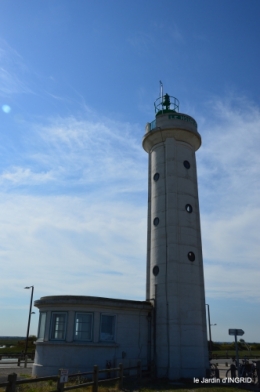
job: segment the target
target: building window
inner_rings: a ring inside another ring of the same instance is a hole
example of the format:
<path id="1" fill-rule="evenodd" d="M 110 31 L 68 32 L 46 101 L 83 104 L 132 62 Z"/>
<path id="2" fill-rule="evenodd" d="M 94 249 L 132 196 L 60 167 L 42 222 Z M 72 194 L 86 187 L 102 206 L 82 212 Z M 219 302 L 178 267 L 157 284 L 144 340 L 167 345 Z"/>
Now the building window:
<path id="1" fill-rule="evenodd" d="M 190 204 L 186 204 L 185 208 L 188 213 L 192 213 L 193 209 L 191 205 Z"/>
<path id="2" fill-rule="evenodd" d="M 54 312 L 56 313 L 52 313 L 51 332 L 51 339 L 58 340 L 65 340 L 66 330 L 67 314 L 63 312 Z"/>
<path id="3" fill-rule="evenodd" d="M 115 316 L 109 315 L 103 315 L 105 314 L 101 315 L 100 337 L 100 340 L 103 341 L 115 341 Z"/>
<path id="4" fill-rule="evenodd" d="M 190 169 L 190 165 L 189 161 L 185 160 L 183 163 L 185 168 L 188 169 Z"/>
<path id="5" fill-rule="evenodd" d="M 188 259 L 193 262 L 195 259 L 195 254 L 193 252 L 189 252 L 188 255 Z"/>
<path id="6" fill-rule="evenodd" d="M 158 226 L 159 224 L 159 219 L 160 218 L 156 217 L 153 222 L 154 226 Z"/>
<path id="7" fill-rule="evenodd" d="M 158 181 L 160 176 L 159 173 L 155 173 L 153 177 L 154 181 L 157 182 Z"/>
<path id="8" fill-rule="evenodd" d="M 159 267 L 158 266 L 154 266 L 153 269 L 153 275 L 156 276 L 159 274 Z"/>
<path id="9" fill-rule="evenodd" d="M 39 320 L 38 333 L 38 339 L 42 339 L 42 340 L 44 339 L 45 331 L 46 321 L 46 317 L 47 313 L 45 312 L 40 312 Z"/>
<path id="10" fill-rule="evenodd" d="M 75 340 L 86 341 L 91 341 L 92 339 L 92 335 L 93 315 L 90 313 L 76 313 L 75 322 L 75 327 L 74 338 Z"/>

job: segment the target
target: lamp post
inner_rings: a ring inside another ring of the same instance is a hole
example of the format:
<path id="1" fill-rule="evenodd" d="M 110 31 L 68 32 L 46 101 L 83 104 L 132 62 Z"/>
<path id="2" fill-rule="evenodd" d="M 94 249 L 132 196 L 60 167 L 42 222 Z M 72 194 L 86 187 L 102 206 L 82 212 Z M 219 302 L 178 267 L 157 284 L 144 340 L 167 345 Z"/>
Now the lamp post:
<path id="1" fill-rule="evenodd" d="M 29 309 L 29 313 L 27 329 L 26 339 L 25 348 L 25 357 L 27 354 L 28 341 L 30 326 L 31 317 L 32 311 L 31 313 L 32 306 L 33 294 L 34 290 L 34 286 L 28 286 L 30 287 L 25 287 L 25 289 L 31 289 L 29 288 L 33 289 L 31 291 L 30 306 Z"/>
<path id="2" fill-rule="evenodd" d="M 208 320 L 209 336 L 209 347 L 211 352 L 212 350 L 212 345 L 211 334 L 211 330 L 210 317 L 210 313 L 209 306 L 210 305 L 206 304 L 208 311 Z"/>

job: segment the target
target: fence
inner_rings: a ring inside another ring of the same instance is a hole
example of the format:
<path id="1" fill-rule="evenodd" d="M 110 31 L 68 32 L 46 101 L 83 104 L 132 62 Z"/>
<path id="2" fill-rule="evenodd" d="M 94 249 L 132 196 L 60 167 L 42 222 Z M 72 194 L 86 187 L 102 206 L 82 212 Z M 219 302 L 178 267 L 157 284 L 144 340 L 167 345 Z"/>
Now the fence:
<path id="1" fill-rule="evenodd" d="M 58 376 L 52 376 L 42 377 L 31 379 L 17 380 L 17 374 L 15 373 L 8 375 L 8 381 L 4 383 L 0 383 L 0 387 L 6 387 L 5 392 L 16 392 L 16 387 L 22 384 L 29 384 L 47 381 L 51 380 L 56 381 L 56 389 L 50 392 L 60 392 L 72 390 L 81 388 L 87 386 L 92 386 L 92 392 L 98 392 L 98 387 L 100 383 L 105 383 L 113 381 L 118 381 L 119 385 L 119 389 L 122 389 L 123 385 L 124 370 L 137 370 L 137 375 L 140 379 L 142 375 L 142 369 L 140 360 L 136 366 L 123 369 L 123 365 L 119 363 L 118 368 L 101 369 L 100 371 L 97 365 L 94 366 L 93 371 L 89 372 L 78 373 L 74 374 L 68 375 L 68 379 L 81 381 L 83 376 L 88 376 L 92 375 L 92 381 L 83 382 L 76 385 L 68 386 L 66 388 L 64 380 L 62 382 L 61 371 Z M 98 378 L 100 373 L 108 373 L 109 376 L 112 373 L 116 373 L 119 375 L 117 377 L 102 379 Z"/>

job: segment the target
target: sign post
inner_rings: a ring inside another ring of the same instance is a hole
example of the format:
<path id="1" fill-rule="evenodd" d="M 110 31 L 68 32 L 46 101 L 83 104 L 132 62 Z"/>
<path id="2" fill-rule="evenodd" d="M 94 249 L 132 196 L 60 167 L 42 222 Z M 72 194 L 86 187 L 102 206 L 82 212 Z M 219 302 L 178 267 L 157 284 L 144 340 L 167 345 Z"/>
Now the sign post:
<path id="1" fill-rule="evenodd" d="M 68 382 L 68 369 L 60 369 L 60 383 L 64 383 Z"/>
<path id="2" fill-rule="evenodd" d="M 60 369 L 59 372 L 57 382 L 57 391 L 59 392 L 63 392 L 64 390 L 64 383 L 68 382 L 68 369 Z"/>
<path id="3" fill-rule="evenodd" d="M 244 335 L 244 331 L 241 329 L 229 329 L 229 335 L 231 335 L 235 336 L 235 340 L 236 354 L 236 364 L 238 372 L 238 377 L 240 377 L 239 359 L 238 353 L 237 336 L 241 336 Z"/>

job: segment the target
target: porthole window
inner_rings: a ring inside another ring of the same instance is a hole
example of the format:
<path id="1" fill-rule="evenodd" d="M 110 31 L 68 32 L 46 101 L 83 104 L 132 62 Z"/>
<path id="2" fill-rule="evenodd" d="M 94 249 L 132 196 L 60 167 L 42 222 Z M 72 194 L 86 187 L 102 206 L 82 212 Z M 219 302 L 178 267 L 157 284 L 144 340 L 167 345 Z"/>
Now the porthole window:
<path id="1" fill-rule="evenodd" d="M 189 252 L 188 255 L 188 259 L 193 262 L 195 259 L 195 254 L 193 252 Z"/>
<path id="2" fill-rule="evenodd" d="M 158 226 L 159 222 L 159 218 L 157 217 L 156 217 L 153 222 L 154 226 Z"/>
<path id="3" fill-rule="evenodd" d="M 158 266 L 154 266 L 153 269 L 153 275 L 156 276 L 159 274 L 159 267 Z"/>
<path id="4" fill-rule="evenodd" d="M 186 169 L 190 169 L 190 165 L 189 161 L 185 160 L 183 163 L 183 164 Z"/>
<path id="5" fill-rule="evenodd" d="M 153 177 L 154 181 L 157 182 L 158 181 L 160 176 L 159 173 L 155 173 Z"/>
<path id="6" fill-rule="evenodd" d="M 188 213 L 192 213 L 193 209 L 191 205 L 190 204 L 186 204 L 185 208 Z"/>

